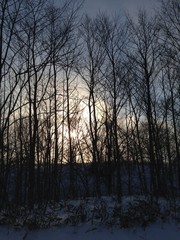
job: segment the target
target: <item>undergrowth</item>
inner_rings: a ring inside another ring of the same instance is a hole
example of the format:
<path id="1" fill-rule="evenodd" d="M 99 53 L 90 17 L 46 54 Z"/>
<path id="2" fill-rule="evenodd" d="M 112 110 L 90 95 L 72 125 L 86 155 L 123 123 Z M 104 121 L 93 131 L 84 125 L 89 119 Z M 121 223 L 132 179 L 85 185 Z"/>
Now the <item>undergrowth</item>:
<path id="1" fill-rule="evenodd" d="M 134 198 L 130 199 L 126 198 L 120 203 L 114 198 L 101 198 L 97 199 L 93 198 L 92 199 L 67 201 L 63 201 L 56 203 L 51 202 L 45 206 L 43 205 L 39 207 L 35 206 L 33 210 L 29 211 L 24 207 L 10 207 L 6 210 L 2 210 L 0 213 L 0 225 L 10 225 L 17 228 L 39 229 L 49 228 L 53 226 L 59 226 L 70 225 L 75 226 L 87 222 L 93 225 L 103 225 L 107 227 L 118 226 L 122 228 L 129 228 L 139 226 L 146 227 L 153 223 L 158 221 L 165 222 L 173 221 L 180 222 L 180 202 L 178 201 L 171 203 L 167 201 L 154 201 L 144 198 Z"/>

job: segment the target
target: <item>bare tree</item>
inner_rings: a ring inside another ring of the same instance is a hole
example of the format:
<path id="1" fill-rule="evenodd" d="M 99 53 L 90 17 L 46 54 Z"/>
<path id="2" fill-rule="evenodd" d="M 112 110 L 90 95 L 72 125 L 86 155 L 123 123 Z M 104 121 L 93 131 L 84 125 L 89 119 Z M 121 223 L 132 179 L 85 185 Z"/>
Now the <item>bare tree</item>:
<path id="1" fill-rule="evenodd" d="M 122 193 L 121 178 L 121 166 L 122 156 L 120 148 L 120 140 L 118 134 L 118 128 L 119 117 L 122 109 L 126 101 L 125 88 L 125 80 L 127 73 L 127 68 L 125 68 L 126 55 L 125 53 L 128 42 L 127 33 L 127 26 L 119 20 L 121 18 L 114 18 L 110 19 L 104 15 L 100 15 L 97 19 L 98 39 L 99 44 L 103 49 L 106 55 L 105 68 L 101 71 L 103 71 L 104 81 L 104 91 L 107 93 L 108 99 L 107 98 L 108 103 L 111 107 L 111 115 L 112 133 L 112 152 L 113 160 L 116 165 L 117 173 L 117 193 L 119 200 Z"/>
<path id="2" fill-rule="evenodd" d="M 23 71 L 21 67 L 18 63 L 18 52 L 20 51 L 20 47 L 14 43 L 18 42 L 17 41 L 18 26 L 20 21 L 22 20 L 21 11 L 23 7 L 22 5 L 22 1 L 15 1 L 12 0 L 8 1 L 0 1 L 0 9 L 1 7 L 0 16 L 0 140 L 0 163 L 1 167 L 0 180 L 0 191 L 1 199 L 7 203 L 8 203 L 8 199 L 7 186 L 6 181 L 8 176 L 7 167 L 10 163 L 8 160 L 9 154 L 10 149 L 8 145 L 10 129 L 9 126 L 11 124 L 12 120 L 11 116 L 14 110 L 18 100 L 20 94 L 22 90 L 25 82 L 21 80 L 22 78 Z M 7 160 L 9 164 L 5 164 Z M 22 85 L 19 86 L 20 81 Z M 6 160 L 4 159 L 6 154 Z"/>
<path id="3" fill-rule="evenodd" d="M 157 149 L 155 132 L 156 116 L 157 112 L 156 105 L 156 101 L 158 94 L 158 90 L 159 88 L 157 83 L 158 76 L 161 70 L 160 60 L 161 48 L 159 42 L 159 29 L 156 18 L 151 20 L 148 19 L 145 12 L 141 12 L 140 11 L 137 26 L 131 21 L 133 20 L 129 20 L 131 34 L 132 48 L 132 53 L 130 58 L 132 62 L 133 69 L 134 75 L 136 93 L 138 97 L 136 100 L 143 111 L 147 120 L 148 126 L 148 136 L 149 140 L 148 153 L 150 162 L 151 176 L 151 191 L 154 195 L 161 192 L 162 183 L 160 177 L 161 169 L 158 168 L 163 166 L 159 164 L 162 163 L 162 159 L 157 159 L 156 152 L 157 154 Z"/>
<path id="4" fill-rule="evenodd" d="M 163 38 L 162 38 L 164 46 L 164 53 L 162 61 L 164 68 L 165 68 L 164 73 L 165 76 L 163 78 L 164 82 L 164 86 L 166 101 L 166 111 L 167 115 L 171 115 L 173 129 L 174 135 L 174 140 L 176 151 L 176 160 L 178 171 L 178 186 L 180 186 L 180 163 L 179 158 L 180 160 L 179 137 L 178 139 L 179 131 L 178 127 L 179 117 L 179 112 L 180 100 L 179 95 L 180 91 L 179 76 L 179 71 L 180 57 L 179 53 L 180 49 L 180 19 L 179 15 L 180 7 L 179 1 L 175 0 L 167 1 L 162 0 L 162 8 L 160 14 L 160 25 L 162 29 L 162 34 Z M 169 93 L 166 92 L 168 88 Z"/>
<path id="5" fill-rule="evenodd" d="M 94 21 L 87 16 L 84 19 L 81 29 L 82 39 L 84 43 L 84 48 L 85 54 L 82 59 L 82 67 L 80 71 L 81 76 L 87 86 L 88 96 L 88 102 L 87 102 L 89 113 L 89 127 L 90 139 L 92 147 L 92 166 L 95 179 L 95 186 L 94 184 L 95 190 L 94 188 L 95 195 L 100 196 L 100 174 L 99 176 L 100 158 L 98 144 L 98 127 L 99 129 L 98 122 L 98 109 L 97 105 L 99 100 L 99 90 L 101 78 L 102 74 L 101 75 L 100 69 L 103 65 L 105 54 L 104 56 L 104 51 L 99 44 L 97 40 L 98 31 L 96 19 Z"/>

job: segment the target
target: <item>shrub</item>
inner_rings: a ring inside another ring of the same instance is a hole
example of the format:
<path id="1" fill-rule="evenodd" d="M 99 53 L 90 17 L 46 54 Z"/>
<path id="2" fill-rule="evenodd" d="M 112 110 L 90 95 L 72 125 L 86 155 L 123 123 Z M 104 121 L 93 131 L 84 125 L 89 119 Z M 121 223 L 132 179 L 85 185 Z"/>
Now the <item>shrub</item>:
<path id="1" fill-rule="evenodd" d="M 127 207 L 123 210 L 122 209 L 121 222 L 121 227 L 126 228 L 130 227 L 139 226 L 145 227 L 154 222 L 158 219 L 160 212 L 160 208 L 158 204 L 159 203 L 143 200 L 136 200 L 134 201 L 129 203 Z"/>

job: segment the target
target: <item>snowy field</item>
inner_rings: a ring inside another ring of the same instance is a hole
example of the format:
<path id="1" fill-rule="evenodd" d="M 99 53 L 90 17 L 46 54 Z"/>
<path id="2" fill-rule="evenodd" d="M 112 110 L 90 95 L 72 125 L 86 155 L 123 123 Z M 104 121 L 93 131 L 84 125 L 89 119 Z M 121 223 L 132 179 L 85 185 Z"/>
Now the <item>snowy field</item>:
<path id="1" fill-rule="evenodd" d="M 97 228 L 84 224 L 84 225 L 73 227 L 68 226 L 64 227 L 53 228 L 46 230 L 31 231 L 23 230 L 15 230 L 12 228 L 0 227 L 0 240 L 162 240 L 180 240 L 180 225 L 170 224 L 154 224 L 150 226 L 145 229 L 141 228 L 121 229 L 114 228 L 108 229 L 101 227 Z"/>
<path id="2" fill-rule="evenodd" d="M 46 211 L 42 214 L 42 210 L 38 208 L 26 215 L 22 210 L 15 211 L 13 216 L 13 211 L 9 212 L 3 211 L 0 214 L 0 240 L 162 240 L 180 240 L 180 204 L 179 200 L 173 202 L 173 205 L 168 201 L 161 199 L 157 202 L 151 202 L 144 197 L 126 197 L 122 198 L 121 211 L 115 197 L 103 197 L 98 199 L 92 198 L 84 200 L 69 200 L 46 206 Z"/>

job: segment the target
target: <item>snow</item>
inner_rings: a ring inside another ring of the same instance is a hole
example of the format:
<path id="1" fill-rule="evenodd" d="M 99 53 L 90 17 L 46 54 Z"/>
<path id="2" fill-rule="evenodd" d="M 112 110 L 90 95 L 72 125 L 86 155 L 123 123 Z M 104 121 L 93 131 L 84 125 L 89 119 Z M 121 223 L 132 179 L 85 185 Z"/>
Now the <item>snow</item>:
<path id="1" fill-rule="evenodd" d="M 5 221 L 4 225 L 0 225 L 0 240 L 81 240 L 161 240 L 180 240 L 180 204 L 179 199 L 173 203 L 173 209 L 170 208 L 170 203 L 163 199 L 159 199 L 160 210 L 156 209 L 157 206 L 151 202 L 151 209 L 147 198 L 136 196 L 122 198 L 122 202 L 123 212 L 119 219 L 117 202 L 115 197 L 101 197 L 100 199 L 92 198 L 84 200 L 70 200 L 62 201 L 56 204 L 48 205 L 44 216 L 35 208 L 34 213 L 26 216 L 23 211 L 15 214 L 14 218 L 10 215 L 10 221 Z M 123 228 L 123 225 L 121 221 L 123 216 L 128 217 L 128 224 L 124 225 L 128 228 Z M 1 224 L 3 224 L 3 219 L 7 218 L 6 212 L 1 212 L 0 219 L 2 220 Z M 146 217 L 153 217 L 153 210 L 159 214 L 154 218 L 148 221 Z M 168 210 L 168 216 L 165 215 Z M 114 214 L 115 209 L 117 214 Z"/>
<path id="2" fill-rule="evenodd" d="M 80 240 L 161 240 L 159 239 L 168 240 L 180 240 L 180 224 L 167 224 L 157 223 L 150 226 L 145 229 L 141 228 L 134 228 L 128 229 L 112 228 L 108 229 L 103 227 L 94 227 L 88 224 L 84 224 L 76 227 L 68 226 L 64 227 L 52 228 L 44 230 L 33 231 L 22 229 L 24 230 L 18 230 L 11 228 L 0 226 L 0 240 L 59 240 L 75 240 L 73 239 Z"/>

